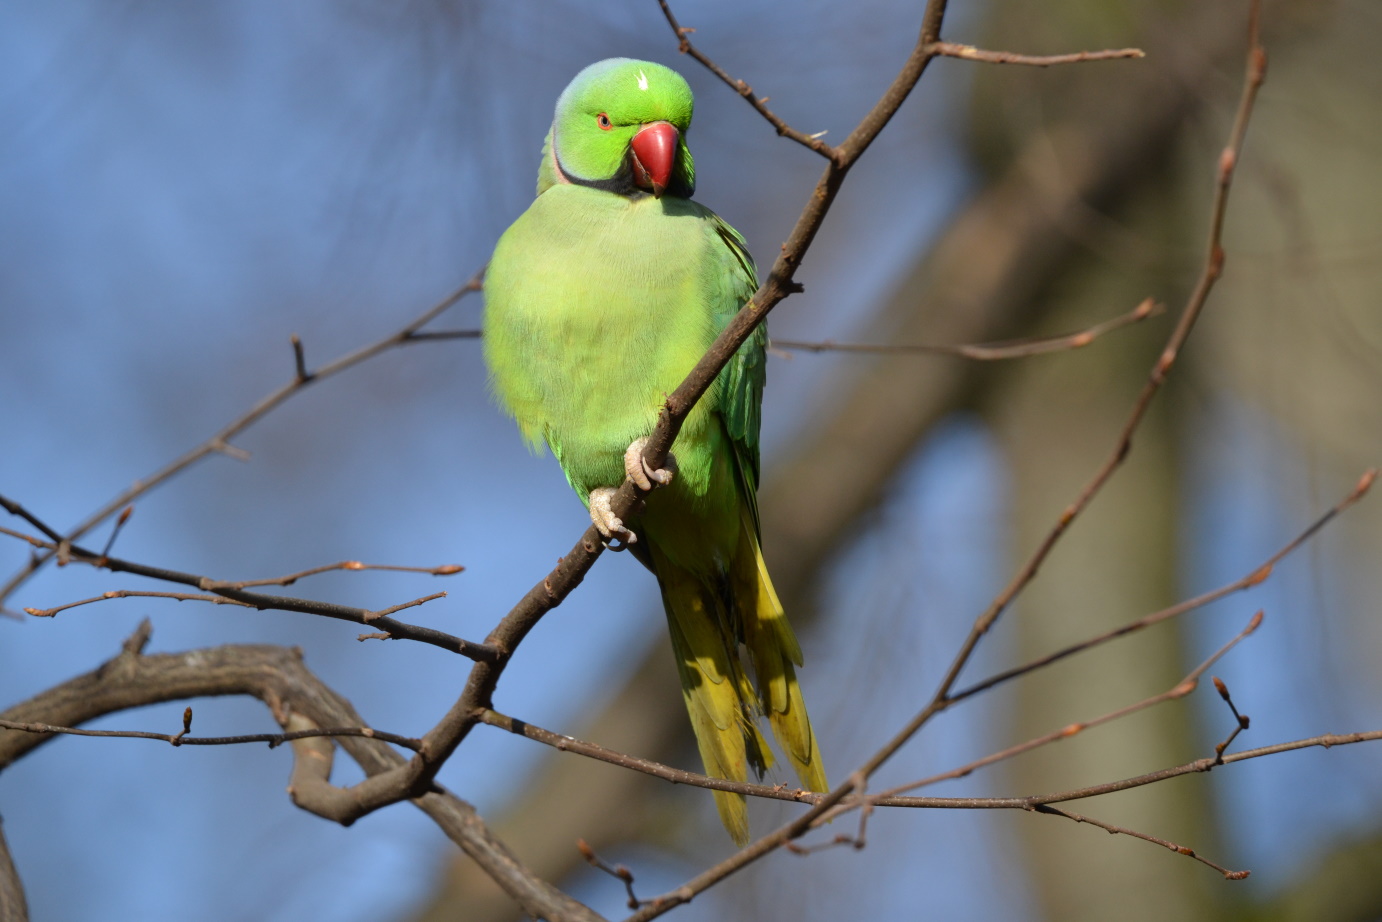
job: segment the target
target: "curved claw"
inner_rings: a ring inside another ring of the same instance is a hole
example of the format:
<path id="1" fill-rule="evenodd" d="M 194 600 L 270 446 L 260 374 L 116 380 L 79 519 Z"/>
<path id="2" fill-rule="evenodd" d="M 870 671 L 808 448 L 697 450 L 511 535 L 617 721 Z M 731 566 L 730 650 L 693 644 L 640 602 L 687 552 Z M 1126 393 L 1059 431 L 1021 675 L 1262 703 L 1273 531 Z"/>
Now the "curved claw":
<path id="1" fill-rule="evenodd" d="M 634 441 L 625 452 L 624 461 L 626 476 L 642 491 L 649 492 L 657 486 L 666 486 L 672 482 L 677 472 L 677 464 L 674 456 L 669 451 L 664 462 L 665 466 L 657 469 L 651 468 L 643 458 L 643 453 L 649 440 L 647 436 Z"/>
<path id="2" fill-rule="evenodd" d="M 601 534 L 606 539 L 605 546 L 614 551 L 625 550 L 627 546 L 637 542 L 637 535 L 625 526 L 623 522 L 612 510 L 611 502 L 617 491 L 614 487 L 602 487 L 591 491 L 589 498 L 589 509 L 592 521 Z M 609 543 L 617 539 L 623 543 L 618 546 Z"/>

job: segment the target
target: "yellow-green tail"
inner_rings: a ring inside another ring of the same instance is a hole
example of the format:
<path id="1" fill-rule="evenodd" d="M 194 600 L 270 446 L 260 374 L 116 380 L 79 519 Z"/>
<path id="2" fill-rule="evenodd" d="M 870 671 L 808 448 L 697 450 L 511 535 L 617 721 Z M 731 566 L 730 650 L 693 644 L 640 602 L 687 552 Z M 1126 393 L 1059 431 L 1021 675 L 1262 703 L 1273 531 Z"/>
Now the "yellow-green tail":
<path id="1" fill-rule="evenodd" d="M 654 547 L 649 547 L 661 587 L 684 698 L 707 775 L 728 780 L 747 781 L 749 765 L 760 778 L 774 760 L 756 722 L 766 712 L 774 735 L 805 788 L 816 791 L 828 790 L 819 752 L 793 667 L 802 663 L 801 652 L 768 577 L 752 523 L 746 511 L 739 545 L 726 582 L 701 576 L 671 562 Z M 717 790 L 714 795 L 721 820 L 737 844 L 747 844 L 749 834 L 745 796 Z M 758 682 L 757 693 L 743 668 L 737 647 L 744 642 Z"/>
<path id="2" fill-rule="evenodd" d="M 803 786 L 810 791 L 824 792 L 829 790 L 817 741 L 807 713 L 795 670 L 803 661 L 801 650 L 768 575 L 749 510 L 745 508 L 741 514 L 740 547 L 731 568 L 731 580 L 735 599 L 743 621 L 743 637 L 756 677 L 762 710 L 768 717 L 773 734 Z"/>

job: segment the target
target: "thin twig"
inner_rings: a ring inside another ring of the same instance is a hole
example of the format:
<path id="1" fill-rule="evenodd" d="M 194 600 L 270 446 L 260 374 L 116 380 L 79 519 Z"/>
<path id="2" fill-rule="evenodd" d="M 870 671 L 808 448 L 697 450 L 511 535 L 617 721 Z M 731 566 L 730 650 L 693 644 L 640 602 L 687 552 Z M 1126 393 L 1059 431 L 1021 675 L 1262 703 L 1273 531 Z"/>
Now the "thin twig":
<path id="1" fill-rule="evenodd" d="M 135 508 L 131 505 L 125 508 L 118 516 L 112 528 L 111 534 L 101 552 L 102 556 L 108 555 L 113 548 L 115 542 L 124 526 L 129 520 Z"/>
<path id="2" fill-rule="evenodd" d="M 889 794 L 849 799 L 843 803 L 834 802 L 830 811 L 803 813 L 811 829 L 866 803 L 876 807 L 919 809 L 1030 809 L 1042 804 L 1058 803 L 1120 792 L 1190 774 L 1209 772 L 1219 766 L 1314 747 L 1326 748 L 1382 740 L 1382 729 L 1344 734 L 1324 734 L 1219 756 L 1210 756 L 1125 779 L 1045 794 L 1011 797 L 927 796 Z M 760 798 L 818 806 L 833 795 L 779 785 L 770 785 L 731 781 L 681 769 L 605 748 L 600 745 L 549 731 L 528 722 L 487 709 L 480 715 L 480 721 L 563 751 L 582 755 L 678 784 Z"/>
<path id="3" fill-rule="evenodd" d="M 444 593 L 432 595 L 381 611 L 372 611 L 356 607 L 308 599 L 264 594 L 227 587 L 224 582 L 206 576 L 141 564 L 117 558 L 97 555 L 81 547 L 64 542 L 58 547 L 65 548 L 70 560 L 115 572 L 122 572 L 210 591 L 219 596 L 262 610 L 291 611 L 322 616 L 380 628 L 396 638 L 418 641 L 457 653 L 479 662 L 494 662 L 500 658 L 500 650 L 487 644 L 478 644 L 435 629 L 397 621 L 384 615 L 442 597 Z M 0 495 L 0 508 L 23 518 L 45 535 L 52 537 L 57 533 L 42 520 L 18 503 Z M 53 545 L 41 542 L 51 549 Z"/>
<path id="4" fill-rule="evenodd" d="M 1013 64 L 1039 67 L 1121 59 L 1139 59 L 1145 57 L 1145 52 L 1137 48 L 1110 49 L 1050 55 L 1031 55 L 980 49 L 973 46 L 949 42 L 938 42 L 936 46 L 937 53 L 947 57 L 996 64 Z"/>
<path id="5" fill-rule="evenodd" d="M 136 481 L 64 535 L 48 535 L 59 545 L 64 541 L 75 541 L 139 497 L 210 455 L 220 453 L 247 461 L 248 453 L 232 445 L 230 441 L 307 386 L 352 367 L 394 347 L 416 341 L 416 332 L 467 295 L 482 289 L 483 268 L 464 284 L 439 302 L 420 314 L 395 333 L 339 357 L 309 374 L 297 356 L 299 347 L 295 345 L 295 371 L 293 380 L 267 395 L 204 442 L 163 467 Z M 54 552 L 50 551 L 35 556 L 0 588 L 0 603 L 6 599 L 35 572 L 54 557 Z"/>
<path id="6" fill-rule="evenodd" d="M 690 56 L 721 80 L 745 100 L 766 120 L 774 127 L 779 135 L 790 139 L 812 150 L 831 161 L 836 160 L 838 153 L 835 148 L 821 140 L 819 134 L 807 134 L 792 128 L 766 106 L 767 97 L 758 97 L 752 88 L 745 81 L 731 77 L 726 71 L 696 48 L 686 36 L 695 29 L 680 26 L 666 0 L 657 0 L 679 43 L 679 52 Z"/>
<path id="7" fill-rule="evenodd" d="M 624 885 L 627 897 L 627 907 L 631 909 L 637 909 L 644 903 L 636 897 L 633 887 L 634 878 L 630 869 L 624 865 L 611 865 L 599 858 L 591 846 L 582 839 L 577 839 L 576 844 L 578 850 L 590 865 L 607 874 L 621 881 Z"/>
<path id="8" fill-rule="evenodd" d="M 50 543 L 32 535 L 8 528 L 0 526 L 0 535 L 11 537 L 24 541 L 34 547 L 46 549 L 54 546 Z"/>
<path id="9" fill-rule="evenodd" d="M 32 733 L 68 735 L 76 736 L 145 739 L 167 742 L 174 746 L 191 745 L 212 746 L 254 743 L 267 743 L 271 749 L 294 740 L 322 737 L 360 737 L 379 740 L 415 751 L 421 747 L 422 740 L 365 727 L 350 727 L 304 730 L 274 734 L 252 734 L 216 737 L 197 737 L 179 733 L 173 735 L 147 731 L 121 730 L 92 730 L 30 722 L 19 722 L 0 719 L 0 729 Z"/>
<path id="10" fill-rule="evenodd" d="M 831 839 L 806 846 L 799 845 L 794 842 L 787 842 L 784 846 L 785 850 L 795 855 L 802 856 L 809 856 L 824 851 L 843 846 L 861 847 L 856 838 L 846 834 L 837 834 Z"/>
<path id="11" fill-rule="evenodd" d="M 434 600 L 446 597 L 447 592 L 438 592 L 387 608 L 371 612 L 365 615 L 365 623 L 373 623 L 385 617 L 406 609 L 418 606 Z"/>
<path id="12" fill-rule="evenodd" d="M 950 694 L 946 699 L 946 707 L 988 689 L 1086 650 L 1196 609 L 1234 593 L 1259 585 L 1269 577 L 1279 563 L 1317 533 L 1339 514 L 1365 496 L 1376 479 L 1379 469 L 1365 471 L 1350 493 L 1259 566 L 1238 580 L 1130 622 L 1112 630 L 996 674 Z"/>
<path id="13" fill-rule="evenodd" d="M 250 603 L 211 594 L 182 593 L 132 590 L 110 590 L 98 596 L 80 600 L 45 609 L 26 607 L 23 612 L 35 617 L 55 617 L 58 613 L 77 607 L 108 600 L 139 597 L 144 598 L 165 598 L 180 601 L 200 601 L 215 604 L 228 604 L 254 608 Z"/>
<path id="14" fill-rule="evenodd" d="M 1259 627 L 1263 619 L 1263 612 L 1259 610 L 1240 632 L 1168 690 L 1089 720 L 1072 723 L 1052 732 L 1025 741 L 953 769 L 880 792 L 876 797 L 888 797 L 944 781 L 966 777 L 976 770 L 1058 741 L 1070 738 L 1088 729 L 1108 723 L 1171 700 L 1176 700 L 1187 696 L 1197 689 L 1200 677 L 1220 659 Z"/>
<path id="15" fill-rule="evenodd" d="M 1223 764 L 1223 754 L 1241 732 L 1248 729 L 1250 725 L 1249 717 L 1240 713 L 1233 702 L 1227 686 L 1218 676 L 1213 677 L 1213 683 L 1218 693 L 1227 705 L 1235 719 L 1235 726 L 1232 732 L 1220 743 L 1215 746 L 1216 759 L 1219 764 Z"/>
<path id="16" fill-rule="evenodd" d="M 1059 336 L 978 344 L 866 344 L 838 343 L 829 340 L 816 342 L 772 339 L 770 344 L 772 348 L 801 351 L 912 355 L 946 355 L 981 361 L 1007 360 L 1071 350 L 1086 346 L 1105 333 L 1131 325 L 1163 312 L 1163 307 L 1149 297 L 1131 311 L 1078 332 Z"/>
<path id="17" fill-rule="evenodd" d="M 1126 835 L 1156 844 L 1182 855 L 1198 861 L 1217 871 L 1227 880 L 1243 880 L 1250 876 L 1250 870 L 1232 871 L 1199 854 L 1195 850 L 1152 835 L 1058 808 L 1047 805 L 1038 805 L 1033 808 L 1034 812 L 1065 817 L 1078 823 L 1094 825 L 1112 834 Z"/>
<path id="18" fill-rule="evenodd" d="M 281 577 L 239 581 L 214 581 L 206 584 L 205 589 L 240 589 L 267 586 L 290 586 L 300 579 L 333 571 L 380 571 L 403 572 L 440 576 L 453 575 L 464 571 L 464 566 L 451 564 L 434 567 L 423 567 L 392 565 L 366 564 L 359 561 L 350 560 L 311 568 Z"/>
<path id="19" fill-rule="evenodd" d="M 407 341 L 411 342 L 432 341 L 441 341 L 463 339 L 477 339 L 482 338 L 482 331 L 478 329 L 466 329 L 464 330 L 447 330 L 414 332 L 407 337 Z"/>
<path id="20" fill-rule="evenodd" d="M 307 368 L 305 360 L 305 350 L 302 342 L 297 334 L 291 334 L 290 339 L 294 354 L 296 379 L 298 384 L 306 384 L 313 376 Z"/>

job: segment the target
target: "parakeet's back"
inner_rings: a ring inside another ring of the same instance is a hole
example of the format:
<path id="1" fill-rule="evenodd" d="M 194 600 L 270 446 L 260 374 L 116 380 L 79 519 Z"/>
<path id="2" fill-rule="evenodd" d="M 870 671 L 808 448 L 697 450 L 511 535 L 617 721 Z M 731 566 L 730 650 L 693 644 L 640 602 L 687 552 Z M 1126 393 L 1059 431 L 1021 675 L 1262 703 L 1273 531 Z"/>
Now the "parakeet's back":
<path id="1" fill-rule="evenodd" d="M 766 341 L 763 327 L 742 347 L 686 419 L 656 489 L 627 524 L 612 516 L 606 498 L 629 476 L 645 477 L 636 441 L 653 431 L 660 407 L 756 288 L 756 274 L 741 237 L 715 214 L 691 201 L 695 168 L 684 139 L 692 109 L 689 87 L 675 72 L 650 63 L 613 58 L 583 70 L 560 97 L 540 168 L 537 200 L 502 236 L 487 271 L 484 345 L 494 393 L 534 448 L 547 443 L 603 533 L 621 533 L 634 555 L 658 577 L 684 697 L 708 775 L 743 781 L 750 765 L 761 774 L 773 761 L 757 722 L 764 715 L 803 785 L 817 791 L 827 786 L 818 747 L 794 673 L 802 655 L 762 562 L 756 501 L 759 425 Z M 716 791 L 721 818 L 737 842 L 748 840 L 745 797 Z"/>

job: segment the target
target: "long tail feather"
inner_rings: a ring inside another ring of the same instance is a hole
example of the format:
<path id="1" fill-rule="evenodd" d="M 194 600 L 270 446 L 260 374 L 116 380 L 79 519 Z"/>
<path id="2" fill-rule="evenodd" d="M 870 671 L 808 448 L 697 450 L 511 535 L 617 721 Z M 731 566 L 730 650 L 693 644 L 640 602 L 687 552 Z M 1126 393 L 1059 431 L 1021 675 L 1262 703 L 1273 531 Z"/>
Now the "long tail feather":
<path id="1" fill-rule="evenodd" d="M 654 549 L 652 555 L 662 591 L 683 694 L 704 766 L 709 776 L 746 782 L 750 764 L 760 776 L 772 763 L 771 752 L 756 725 L 753 688 L 741 667 L 729 623 L 718 596 L 694 574 L 668 561 Z M 749 834 L 745 796 L 717 790 L 714 795 L 722 822 L 737 845 L 747 844 Z"/>
<path id="2" fill-rule="evenodd" d="M 817 741 L 811 726 L 795 671 L 802 662 L 801 650 L 767 572 L 750 512 L 746 507 L 741 516 L 740 545 L 733 564 L 731 580 L 738 610 L 743 622 L 743 636 L 757 680 L 761 702 L 775 737 L 804 787 L 810 790 L 823 792 L 829 790 Z"/>

